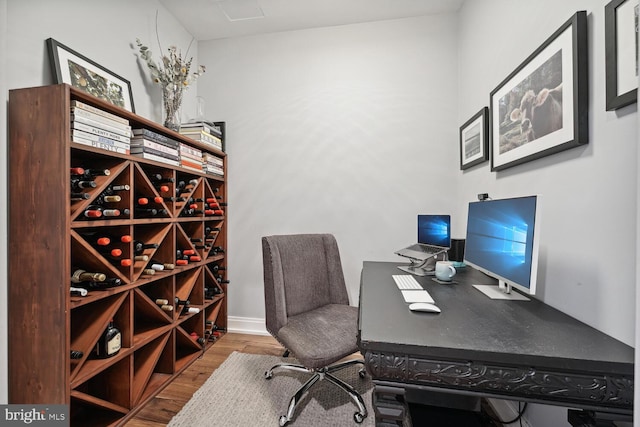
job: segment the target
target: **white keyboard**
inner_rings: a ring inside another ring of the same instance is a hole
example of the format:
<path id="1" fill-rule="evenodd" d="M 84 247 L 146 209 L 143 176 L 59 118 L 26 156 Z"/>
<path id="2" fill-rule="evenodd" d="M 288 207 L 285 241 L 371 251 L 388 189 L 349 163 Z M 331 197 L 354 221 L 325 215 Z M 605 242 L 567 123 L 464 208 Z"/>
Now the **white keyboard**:
<path id="1" fill-rule="evenodd" d="M 425 291 L 422 287 L 412 275 L 392 275 L 393 278 L 397 286 L 400 290 L 404 300 L 407 303 L 423 302 L 433 304 L 436 303 L 426 289 Z"/>
<path id="2" fill-rule="evenodd" d="M 423 290 L 422 287 L 412 275 L 392 275 L 393 278 L 399 290 Z"/>

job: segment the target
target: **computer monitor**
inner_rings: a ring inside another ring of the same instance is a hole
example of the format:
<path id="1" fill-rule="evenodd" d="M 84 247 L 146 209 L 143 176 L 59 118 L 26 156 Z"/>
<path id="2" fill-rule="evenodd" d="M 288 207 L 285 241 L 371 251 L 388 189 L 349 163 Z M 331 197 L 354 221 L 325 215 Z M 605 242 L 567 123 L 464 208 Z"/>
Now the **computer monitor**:
<path id="1" fill-rule="evenodd" d="M 536 286 L 540 223 L 539 225 L 540 196 L 529 196 L 513 198 L 481 201 L 469 203 L 464 262 L 498 280 L 498 285 L 474 285 L 474 287 L 493 299 L 510 299 L 529 300 L 526 296 L 511 291 L 511 286 L 529 295 L 535 295 Z"/>
<path id="2" fill-rule="evenodd" d="M 450 215 L 418 215 L 417 221 L 418 223 L 418 243 L 444 247 L 449 248 L 451 239 L 450 224 Z"/>

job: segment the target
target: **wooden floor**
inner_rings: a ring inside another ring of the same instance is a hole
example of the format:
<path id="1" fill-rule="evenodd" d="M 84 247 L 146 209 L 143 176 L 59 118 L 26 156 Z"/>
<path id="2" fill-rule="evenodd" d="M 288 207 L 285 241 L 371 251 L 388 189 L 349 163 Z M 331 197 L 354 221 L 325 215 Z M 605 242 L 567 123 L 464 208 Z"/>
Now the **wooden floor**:
<path id="1" fill-rule="evenodd" d="M 135 417 L 125 424 L 126 427 L 157 427 L 166 426 L 173 416 L 178 413 L 197 390 L 224 361 L 232 352 L 237 351 L 245 353 L 282 356 L 284 349 L 272 336 L 264 336 L 233 333 L 227 333 L 206 352 L 203 357 L 192 364 L 140 411 Z"/>

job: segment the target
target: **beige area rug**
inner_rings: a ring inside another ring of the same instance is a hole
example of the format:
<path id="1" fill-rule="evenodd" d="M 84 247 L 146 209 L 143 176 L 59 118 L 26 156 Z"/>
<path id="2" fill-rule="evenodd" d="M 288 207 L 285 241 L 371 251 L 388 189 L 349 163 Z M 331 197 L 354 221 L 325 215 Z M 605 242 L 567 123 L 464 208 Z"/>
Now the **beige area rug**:
<path id="1" fill-rule="evenodd" d="M 301 385 L 308 379 L 310 374 L 280 370 L 269 380 L 264 379 L 264 373 L 275 364 L 283 362 L 291 362 L 295 363 L 295 359 L 233 352 L 193 396 L 167 426 L 172 427 L 231 427 L 278 426 L 279 417 L 286 414 L 289 401 Z M 296 410 L 294 418 L 287 426 L 343 426 L 347 427 L 370 426 L 375 425 L 375 417 L 371 406 L 372 384 L 369 377 L 362 379 L 357 375 L 361 365 L 353 365 L 333 374 L 351 385 L 361 393 L 369 413 L 362 424 L 356 424 L 353 417 L 358 408 L 348 395 L 327 380 L 318 381 L 302 400 Z"/>

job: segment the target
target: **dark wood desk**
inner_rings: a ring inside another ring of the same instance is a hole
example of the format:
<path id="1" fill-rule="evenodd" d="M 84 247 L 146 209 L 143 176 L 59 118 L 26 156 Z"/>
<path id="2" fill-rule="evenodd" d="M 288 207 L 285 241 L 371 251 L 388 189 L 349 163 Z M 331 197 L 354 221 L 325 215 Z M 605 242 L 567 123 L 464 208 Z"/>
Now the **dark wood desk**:
<path id="1" fill-rule="evenodd" d="M 438 314 L 411 312 L 391 276 L 404 273 L 396 267 L 399 263 L 364 262 L 361 278 L 359 314 L 359 346 L 374 383 L 374 408 L 378 425 L 395 424 L 404 417 L 405 406 L 401 397 L 410 389 L 445 392 L 473 396 L 492 397 L 549 404 L 601 412 L 629 415 L 633 413 L 634 377 L 634 349 L 623 343 L 537 300 L 525 301 L 491 300 L 470 285 L 477 283 L 493 283 L 492 279 L 469 267 L 458 269 L 457 284 L 441 285 L 433 281 L 431 277 L 415 277 L 431 295 L 442 312 Z"/>

